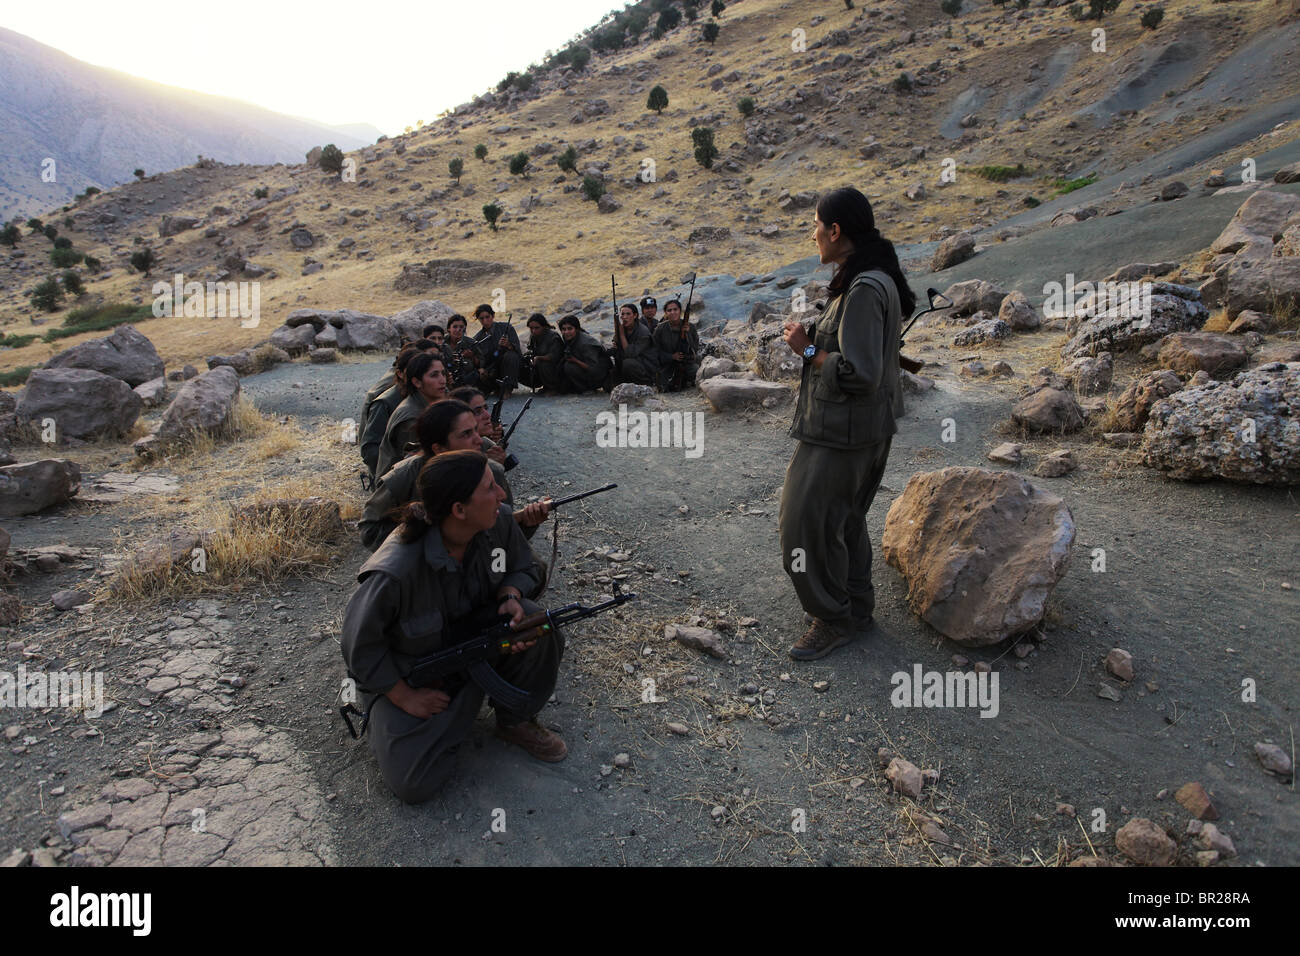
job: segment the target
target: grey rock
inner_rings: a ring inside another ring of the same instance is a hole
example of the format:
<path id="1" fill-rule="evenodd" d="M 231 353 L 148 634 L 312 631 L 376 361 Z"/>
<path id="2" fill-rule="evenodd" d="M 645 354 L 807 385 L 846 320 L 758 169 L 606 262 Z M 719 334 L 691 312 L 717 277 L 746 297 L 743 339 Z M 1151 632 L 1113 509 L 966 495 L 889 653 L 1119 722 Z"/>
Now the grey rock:
<path id="1" fill-rule="evenodd" d="M 132 429 L 143 407 L 142 400 L 125 381 L 89 369 L 73 368 L 35 369 L 28 377 L 27 386 L 16 412 L 18 419 L 41 427 L 45 419 L 53 419 L 57 438 L 72 437 L 80 439 L 108 435 L 124 435 Z"/>
<path id="2" fill-rule="evenodd" d="M 92 370 L 121 380 L 134 387 L 163 376 L 164 365 L 151 341 L 128 324 L 114 330 L 110 336 L 81 343 L 54 356 L 45 364 L 45 368 L 72 368 Z"/>
<path id="3" fill-rule="evenodd" d="M 39 513 L 44 509 L 68 500 L 80 490 L 81 475 L 80 468 L 76 462 L 65 459 L 46 459 L 0 467 L 0 518 Z"/>
<path id="4" fill-rule="evenodd" d="M 168 442 L 186 439 L 196 432 L 216 432 L 228 423 L 240 390 L 239 378 L 234 369 L 225 366 L 215 368 L 185 383 L 165 412 L 156 435 L 160 441 Z"/>

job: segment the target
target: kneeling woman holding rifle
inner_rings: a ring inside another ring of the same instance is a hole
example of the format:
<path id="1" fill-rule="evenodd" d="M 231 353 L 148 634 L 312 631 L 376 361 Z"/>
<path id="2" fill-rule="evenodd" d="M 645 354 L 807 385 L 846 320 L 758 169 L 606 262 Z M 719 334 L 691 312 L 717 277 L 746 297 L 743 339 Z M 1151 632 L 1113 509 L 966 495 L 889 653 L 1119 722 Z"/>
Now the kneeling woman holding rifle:
<path id="1" fill-rule="evenodd" d="M 799 321 L 785 324 L 784 339 L 805 360 L 791 436 L 799 440 L 786 474 L 779 519 L 783 563 L 811 625 L 789 652 L 795 660 L 815 660 L 852 640 L 873 626 L 874 590 L 871 578 L 872 552 L 864 518 L 881 483 L 902 402 L 899 361 L 902 316 L 913 311 L 916 299 L 903 275 L 893 245 L 877 231 L 869 200 L 855 188 L 840 188 L 823 197 L 817 206 L 813 237 L 823 264 L 835 264 L 828 304 L 809 332 Z"/>
<path id="2" fill-rule="evenodd" d="M 482 453 L 463 449 L 432 457 L 421 471 L 418 484 L 423 511 L 408 506 L 404 523 L 359 570 L 360 585 L 350 600 L 343 623 L 342 650 L 348 673 L 368 704 L 370 745 L 386 782 L 403 802 L 417 803 L 429 799 L 451 773 L 455 750 L 468 736 L 485 693 L 481 686 L 462 673 L 451 674 L 434 686 L 413 687 L 405 681 L 416 661 L 448 645 L 451 624 L 490 607 L 517 623 L 540 608 L 522 597 L 540 585 L 540 573 L 519 525 L 500 506 L 505 496 Z M 517 642 L 493 667 L 499 676 L 525 694 L 528 703 L 513 711 L 494 699 L 498 736 L 548 763 L 563 760 L 568 750 L 560 737 L 536 723 L 534 717 L 553 692 L 563 647 L 563 636 L 556 630 L 539 642 Z"/>

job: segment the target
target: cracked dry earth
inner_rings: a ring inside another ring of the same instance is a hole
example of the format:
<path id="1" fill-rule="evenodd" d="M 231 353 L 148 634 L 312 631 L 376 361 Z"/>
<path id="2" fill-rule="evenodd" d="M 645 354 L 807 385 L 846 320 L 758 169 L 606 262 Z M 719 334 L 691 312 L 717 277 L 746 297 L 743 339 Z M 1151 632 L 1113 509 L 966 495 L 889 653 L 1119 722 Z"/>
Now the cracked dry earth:
<path id="1" fill-rule="evenodd" d="M 105 713 L 92 723 L 75 714 L 65 718 L 69 726 L 56 726 L 52 711 L 24 714 L 25 719 L 6 728 L 11 756 L 47 758 L 53 776 L 82 777 L 96 748 L 95 741 L 116 733 L 125 723 L 144 721 L 152 732 L 118 754 L 116 776 L 98 790 L 83 785 L 75 807 L 57 816 L 57 833 L 31 856 L 34 865 L 318 865 L 336 862 L 325 818 L 325 800 L 286 733 L 240 716 L 233 699 L 245 681 L 226 669 L 235 665 L 239 629 L 217 600 L 199 600 L 182 604 L 176 613 L 125 633 L 84 624 L 64 636 L 64 641 L 92 641 L 110 648 L 82 650 L 78 668 L 89 669 L 110 649 L 121 677 L 106 688 Z M 43 655 L 35 642 L 21 655 L 32 662 Z M 112 700 L 112 691 L 140 695 L 128 700 Z M 49 794 L 61 797 L 64 788 L 56 786 Z M 5 862 L 18 863 L 21 850 Z M 58 646 L 47 644 L 50 654 L 58 654 Z M 39 643 L 60 638 L 49 633 Z M 12 812 L 15 793 L 6 798 Z"/>

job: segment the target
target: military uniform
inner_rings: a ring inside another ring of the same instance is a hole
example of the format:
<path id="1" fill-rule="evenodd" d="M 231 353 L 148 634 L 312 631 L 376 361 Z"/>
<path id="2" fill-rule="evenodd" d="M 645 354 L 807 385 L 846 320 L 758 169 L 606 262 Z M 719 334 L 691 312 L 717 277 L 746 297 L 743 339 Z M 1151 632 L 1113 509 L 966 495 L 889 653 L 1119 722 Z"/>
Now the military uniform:
<path id="1" fill-rule="evenodd" d="M 377 470 L 379 451 L 392 415 L 403 399 L 399 388 L 395 385 L 389 387 L 373 400 L 367 403 L 368 410 L 361 441 L 361 455 L 370 472 L 372 480 L 384 473 Z"/>
<path id="2" fill-rule="evenodd" d="M 654 385 L 659 368 L 659 353 L 645 322 L 639 320 L 634 323 L 632 332 L 627 335 L 627 343 L 623 351 L 622 372 L 621 381 L 647 385 Z"/>
<path id="3" fill-rule="evenodd" d="M 440 688 L 452 698 L 448 709 L 424 719 L 408 714 L 384 696 L 420 657 L 444 648 L 449 623 L 481 608 L 499 604 L 498 589 L 508 585 L 526 594 L 536 591 L 541 576 L 518 526 L 504 508 L 493 527 L 473 537 L 460 563 L 449 555 L 437 526 L 412 543 L 391 535 L 358 572 L 359 586 L 348 604 L 342 628 L 342 653 L 348 673 L 364 696 L 360 704 L 370 712 L 368 740 L 385 781 L 402 801 L 416 803 L 429 799 L 452 773 L 456 749 L 469 735 L 485 692 L 463 674 L 450 675 Z M 498 674 L 536 700 L 544 701 L 553 693 L 564 644 L 562 635 L 551 632 L 524 653 L 505 656 L 493 665 Z M 511 725 L 532 718 L 537 713 L 510 713 L 493 701 L 500 724 Z M 492 555 L 498 547 L 506 553 L 504 572 Z M 526 614 L 540 610 L 531 600 L 521 601 Z"/>
<path id="4" fill-rule="evenodd" d="M 512 390 L 518 386 L 522 357 L 522 350 L 517 333 L 510 324 L 494 320 L 492 327 L 481 329 L 472 340 L 479 357 L 479 386 L 493 389 Z M 504 335 L 510 344 L 510 349 L 500 349 L 499 342 Z"/>
<path id="5" fill-rule="evenodd" d="M 658 324 L 653 335 L 653 341 L 657 350 L 659 366 L 656 376 L 656 386 L 665 391 L 674 391 L 694 385 L 698 369 L 699 339 L 698 332 L 684 320 L 676 331 L 667 320 Z M 680 361 L 673 359 L 674 353 L 682 352 L 686 357 Z"/>
<path id="6" fill-rule="evenodd" d="M 396 513 L 404 506 L 418 497 L 417 479 L 420 471 L 429 458 L 421 453 L 401 460 L 376 481 L 375 489 L 366 503 L 359 525 L 363 546 L 374 552 L 400 523 Z M 513 494 L 503 466 L 495 461 L 488 461 L 497 482 L 506 494 L 506 504 L 513 507 Z M 484 437 L 481 444 L 484 451 L 496 445 Z"/>
<path id="7" fill-rule="evenodd" d="M 579 393 L 599 389 L 604 384 L 609 372 L 609 358 L 602 345 L 595 338 L 585 331 L 580 331 L 571 342 L 565 342 L 565 360 L 571 357 L 583 362 L 589 367 L 585 370 L 566 361 L 562 364 L 563 372 L 567 383 L 566 390 Z"/>
<path id="8" fill-rule="evenodd" d="M 430 403 L 418 390 L 413 390 L 395 409 L 390 419 L 379 448 L 375 472 L 377 476 L 385 475 L 392 467 L 406 456 L 406 446 L 416 440 L 416 425 L 419 417 Z"/>
<path id="9" fill-rule="evenodd" d="M 564 342 L 562 336 L 554 330 L 546 330 L 540 338 L 530 336 L 529 350 L 534 359 L 522 368 L 521 381 L 527 386 L 534 389 L 543 388 L 553 392 L 563 389 L 564 377 L 562 366 L 564 357 Z M 547 361 L 536 361 L 540 357 L 544 357 Z"/>
<path id="10" fill-rule="evenodd" d="M 897 287 L 884 272 L 859 273 L 846 293 L 835 297 L 815 323 L 812 341 L 826 356 L 820 371 L 811 362 L 805 363 L 791 434 L 799 443 L 787 470 L 781 501 L 779 523 L 783 562 L 805 611 L 826 622 L 845 629 L 872 616 L 875 592 L 871 580 L 872 551 L 864 519 L 882 480 L 902 400 L 898 355 L 902 317 Z"/>

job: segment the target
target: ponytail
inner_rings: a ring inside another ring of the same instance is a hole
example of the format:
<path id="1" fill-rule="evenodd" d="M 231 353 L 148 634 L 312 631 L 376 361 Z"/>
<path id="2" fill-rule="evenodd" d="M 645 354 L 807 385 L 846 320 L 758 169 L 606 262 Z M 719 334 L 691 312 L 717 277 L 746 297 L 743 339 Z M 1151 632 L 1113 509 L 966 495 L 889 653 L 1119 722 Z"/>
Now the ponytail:
<path id="1" fill-rule="evenodd" d="M 836 270 L 827 291 L 834 297 L 847 291 L 856 277 L 864 271 L 879 270 L 890 276 L 898 291 L 903 318 L 909 317 L 915 308 L 917 300 L 903 273 L 893 243 L 883 237 L 875 225 L 873 212 L 867 198 L 855 188 L 845 187 L 833 191 L 822 198 L 817 205 L 817 215 L 825 228 L 838 223 L 842 233 L 853 244 L 854 250 Z"/>

